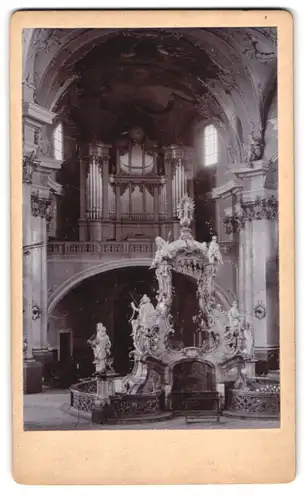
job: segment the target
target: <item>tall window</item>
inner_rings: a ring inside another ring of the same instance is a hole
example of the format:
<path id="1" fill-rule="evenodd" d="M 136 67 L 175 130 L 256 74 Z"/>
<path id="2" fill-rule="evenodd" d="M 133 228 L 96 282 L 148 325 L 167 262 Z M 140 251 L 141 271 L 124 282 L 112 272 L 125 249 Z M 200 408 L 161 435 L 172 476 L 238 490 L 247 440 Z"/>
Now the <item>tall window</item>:
<path id="1" fill-rule="evenodd" d="M 60 121 L 56 126 L 53 133 L 53 148 L 54 158 L 57 160 L 63 160 L 63 129 L 62 124 Z"/>
<path id="2" fill-rule="evenodd" d="M 207 125 L 204 130 L 204 162 L 205 166 L 210 166 L 216 164 L 218 160 L 218 147 L 217 132 L 216 128 L 212 125 Z"/>

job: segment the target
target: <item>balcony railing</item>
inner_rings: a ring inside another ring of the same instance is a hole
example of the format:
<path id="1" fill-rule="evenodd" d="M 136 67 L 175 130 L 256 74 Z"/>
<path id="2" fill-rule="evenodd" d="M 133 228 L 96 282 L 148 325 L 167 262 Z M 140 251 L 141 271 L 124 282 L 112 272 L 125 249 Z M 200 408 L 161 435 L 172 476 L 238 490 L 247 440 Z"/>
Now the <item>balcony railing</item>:
<path id="1" fill-rule="evenodd" d="M 91 254 L 95 255 L 110 254 L 124 254 L 128 255 L 133 254 L 145 254 L 153 257 L 156 251 L 156 246 L 155 242 L 145 241 L 126 241 L 118 242 L 114 241 L 110 242 L 104 242 L 94 241 L 82 242 L 54 241 L 48 243 L 48 254 L 58 256 L 71 256 L 83 254 Z M 226 256 L 236 257 L 237 245 L 232 242 L 221 242 L 220 247 L 221 253 Z"/>
<path id="2" fill-rule="evenodd" d="M 65 242 L 57 241 L 48 243 L 48 255 L 68 256 L 72 256 L 80 254 L 93 254 L 97 255 L 106 254 L 146 254 L 151 256 L 155 254 L 156 247 L 155 242 L 144 241 L 136 242 L 101 242 L 97 241 L 89 242 Z"/>

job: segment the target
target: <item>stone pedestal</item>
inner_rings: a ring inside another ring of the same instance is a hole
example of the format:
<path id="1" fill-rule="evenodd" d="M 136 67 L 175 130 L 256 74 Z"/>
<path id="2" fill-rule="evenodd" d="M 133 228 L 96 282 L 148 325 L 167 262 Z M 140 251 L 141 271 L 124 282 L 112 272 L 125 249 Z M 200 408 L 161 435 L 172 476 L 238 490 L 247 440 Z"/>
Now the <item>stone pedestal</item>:
<path id="1" fill-rule="evenodd" d="M 92 422 L 102 424 L 108 419 L 108 415 L 110 415 L 110 397 L 114 396 L 115 392 L 115 379 L 119 375 L 115 373 L 107 373 L 103 375 L 99 375 L 97 379 L 97 393 L 92 412 Z"/>
<path id="2" fill-rule="evenodd" d="M 257 360 L 256 359 L 252 359 L 250 360 L 246 360 L 245 362 L 245 366 L 247 373 L 247 375 L 248 379 L 253 378 L 256 376 L 256 364 Z"/>
<path id="3" fill-rule="evenodd" d="M 23 366 L 23 386 L 24 394 L 31 394 L 38 393 L 42 391 L 42 363 L 33 359 L 25 359 Z"/>

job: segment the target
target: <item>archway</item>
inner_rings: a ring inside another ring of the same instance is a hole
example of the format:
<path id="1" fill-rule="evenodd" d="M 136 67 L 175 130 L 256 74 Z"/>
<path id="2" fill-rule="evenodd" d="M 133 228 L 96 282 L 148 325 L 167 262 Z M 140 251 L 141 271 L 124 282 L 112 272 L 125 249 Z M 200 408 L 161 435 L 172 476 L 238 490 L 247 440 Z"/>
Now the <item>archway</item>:
<path id="1" fill-rule="evenodd" d="M 143 294 L 147 294 L 153 301 L 156 293 L 156 282 L 154 272 L 144 267 L 134 267 L 122 268 L 98 274 L 82 281 L 60 300 L 54 310 L 49 316 L 48 342 L 55 349 L 59 349 L 59 331 L 71 330 L 73 339 L 72 354 L 75 362 L 79 368 L 79 375 L 83 377 L 91 376 L 94 372 L 92 351 L 87 341 L 96 332 L 96 323 L 101 322 L 105 325 L 112 344 L 112 354 L 114 358 L 114 367 L 116 372 L 122 376 L 128 373 L 133 365 L 129 355 L 133 347 L 131 335 L 131 326 L 129 321 L 132 314 L 131 302 L 138 304 Z"/>
<path id="2" fill-rule="evenodd" d="M 64 298 L 71 290 L 77 286 L 83 281 L 95 275 L 114 270 L 122 268 L 131 267 L 145 267 L 149 268 L 151 264 L 152 260 L 151 258 L 123 258 L 120 260 L 116 260 L 104 263 L 91 267 L 89 267 L 82 271 L 74 275 L 63 283 L 53 292 L 49 298 L 48 305 L 48 314 L 50 315 L 60 300 Z"/>

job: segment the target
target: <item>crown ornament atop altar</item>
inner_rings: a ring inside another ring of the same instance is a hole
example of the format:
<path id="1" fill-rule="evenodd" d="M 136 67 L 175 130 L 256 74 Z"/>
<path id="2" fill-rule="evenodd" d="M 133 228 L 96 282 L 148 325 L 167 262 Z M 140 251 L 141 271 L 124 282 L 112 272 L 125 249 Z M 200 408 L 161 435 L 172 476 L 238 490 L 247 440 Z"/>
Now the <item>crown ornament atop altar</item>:
<path id="1" fill-rule="evenodd" d="M 177 214 L 180 221 L 181 228 L 182 227 L 190 227 L 192 221 L 193 221 L 195 205 L 194 200 L 190 198 L 186 193 L 181 199 L 177 207 Z"/>

